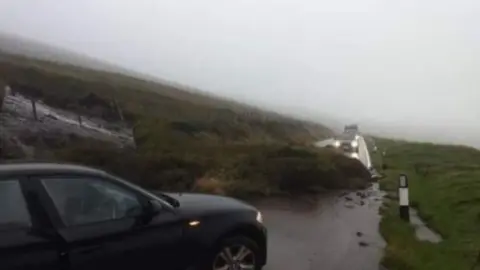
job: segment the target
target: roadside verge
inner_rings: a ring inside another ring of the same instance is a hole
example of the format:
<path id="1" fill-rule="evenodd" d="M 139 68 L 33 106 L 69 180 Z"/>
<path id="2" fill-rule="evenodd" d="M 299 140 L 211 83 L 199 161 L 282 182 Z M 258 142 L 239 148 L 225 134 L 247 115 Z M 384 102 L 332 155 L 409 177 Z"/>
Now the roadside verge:
<path id="1" fill-rule="evenodd" d="M 377 139 L 377 145 L 382 149 L 388 149 L 388 153 L 383 159 L 388 168 L 385 172 L 387 177 L 381 180 L 381 187 L 387 194 L 384 205 L 381 209 L 382 219 L 380 226 L 380 230 L 387 244 L 382 264 L 390 270 L 432 270 L 471 269 L 475 265 L 480 248 L 480 181 L 480 151 L 472 148 L 460 146 L 451 146 Z M 420 240 L 416 235 L 414 226 L 400 219 L 398 210 L 397 179 L 400 172 L 409 175 L 410 206 L 418 210 L 418 214 L 429 227 L 439 234 L 444 239 L 439 244 Z"/>

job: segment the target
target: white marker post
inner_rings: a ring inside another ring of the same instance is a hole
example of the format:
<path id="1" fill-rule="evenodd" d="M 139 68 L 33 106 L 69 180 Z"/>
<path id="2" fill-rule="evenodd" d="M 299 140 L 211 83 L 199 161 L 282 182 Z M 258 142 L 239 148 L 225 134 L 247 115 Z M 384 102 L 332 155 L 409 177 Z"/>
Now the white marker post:
<path id="1" fill-rule="evenodd" d="M 406 175 L 402 173 L 399 177 L 399 210 L 400 216 L 403 220 L 408 221 L 410 220 L 409 211 L 409 198 L 408 183 L 408 179 Z"/>

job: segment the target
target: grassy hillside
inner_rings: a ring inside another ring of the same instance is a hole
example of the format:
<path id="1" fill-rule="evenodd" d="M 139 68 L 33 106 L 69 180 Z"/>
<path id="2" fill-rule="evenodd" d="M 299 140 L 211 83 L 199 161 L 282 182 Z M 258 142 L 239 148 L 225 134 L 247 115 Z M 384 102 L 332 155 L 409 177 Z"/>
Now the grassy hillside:
<path id="1" fill-rule="evenodd" d="M 43 100 L 46 104 L 91 116 L 101 117 L 110 121 L 118 121 L 120 117 L 114 103 L 118 107 L 128 124 L 133 127 L 137 150 L 121 149 L 92 140 L 72 137 L 57 144 L 52 144 L 40 152 L 48 155 L 37 157 L 81 163 L 102 168 L 151 188 L 175 190 L 195 190 L 240 196 L 266 194 L 291 194 L 301 192 L 314 192 L 327 188 L 357 187 L 365 185 L 369 180 L 369 175 L 359 162 L 331 152 L 312 148 L 312 142 L 331 136 L 333 132 L 322 125 L 297 119 L 191 90 L 186 90 L 174 85 L 140 79 L 125 75 L 95 70 L 63 63 L 56 63 L 14 55 L 0 53 L 0 78 L 15 90 L 30 97 Z M 46 145 L 32 145 L 44 149 Z"/>
<path id="2" fill-rule="evenodd" d="M 97 59 L 63 49 L 36 41 L 14 34 L 0 32 L 0 52 L 12 55 L 24 56 L 29 58 L 47 61 L 57 63 L 68 63 L 72 65 L 85 67 L 87 68 L 126 74 L 136 74 L 132 71 L 112 64 L 106 63 Z"/>
<path id="3" fill-rule="evenodd" d="M 476 188 L 480 186 L 480 151 L 469 147 L 440 145 L 424 143 L 412 143 L 403 141 L 377 140 L 377 146 L 387 150 L 385 161 L 389 167 L 387 171 L 388 177 L 381 183 L 384 189 L 389 192 L 389 197 L 393 199 L 387 203 L 381 225 L 381 230 L 388 244 L 384 261 L 389 270 L 408 270 L 477 269 L 472 267 L 480 250 L 480 189 Z M 407 173 L 409 178 L 411 205 L 417 208 L 421 217 L 432 229 L 440 234 L 444 239 L 441 243 L 435 244 L 418 241 L 415 237 L 413 228 L 398 218 L 397 189 L 397 178 L 399 173 Z"/>
<path id="4" fill-rule="evenodd" d="M 23 57 L 0 54 L 0 77 L 16 89 L 22 89 L 22 92 L 41 99 L 53 106 L 76 111 L 87 115 L 100 116 L 110 118 L 116 115 L 108 105 L 115 99 L 122 109 L 126 119 L 133 124 L 146 115 L 170 122 L 175 121 L 180 122 L 179 127 L 185 120 L 194 124 L 202 131 L 206 130 L 209 134 L 209 123 L 218 126 L 226 125 L 231 128 L 241 126 L 243 131 L 248 133 L 253 130 L 252 138 L 265 137 L 281 137 L 281 139 L 314 139 L 330 135 L 331 131 L 321 125 L 293 119 L 272 112 L 268 112 L 225 100 L 183 90 L 170 85 L 146 81 L 121 75 L 29 59 Z"/>

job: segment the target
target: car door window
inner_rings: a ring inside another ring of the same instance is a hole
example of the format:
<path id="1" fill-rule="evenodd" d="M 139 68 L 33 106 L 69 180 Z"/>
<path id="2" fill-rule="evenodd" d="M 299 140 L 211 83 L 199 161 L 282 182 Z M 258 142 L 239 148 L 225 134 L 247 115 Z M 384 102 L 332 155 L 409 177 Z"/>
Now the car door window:
<path id="1" fill-rule="evenodd" d="M 88 224 L 126 218 L 139 215 L 142 211 L 142 206 L 135 193 L 126 189 L 101 179 L 93 178 L 53 178 L 49 179 L 40 179 L 52 199 L 59 214 L 66 226 L 71 226 Z"/>
<path id="2" fill-rule="evenodd" d="M 4 230 L 20 228 L 27 228 L 31 226 L 31 220 L 26 203 L 25 199 L 22 192 L 21 186 L 18 180 L 5 180 L 0 182 L 0 231 Z"/>

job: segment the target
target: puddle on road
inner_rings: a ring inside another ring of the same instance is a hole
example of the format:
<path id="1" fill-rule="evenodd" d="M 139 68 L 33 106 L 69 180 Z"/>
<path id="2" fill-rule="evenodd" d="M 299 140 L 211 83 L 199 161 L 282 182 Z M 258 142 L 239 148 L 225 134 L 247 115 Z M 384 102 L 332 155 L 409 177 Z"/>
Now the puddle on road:
<path id="1" fill-rule="evenodd" d="M 442 241 L 442 237 L 438 234 L 433 231 L 429 228 L 427 226 L 421 219 L 418 214 L 417 210 L 413 208 L 410 208 L 409 213 L 410 211 L 410 222 L 413 226 L 415 229 L 415 233 L 418 240 L 423 241 L 427 241 L 433 243 L 438 243 Z"/>

